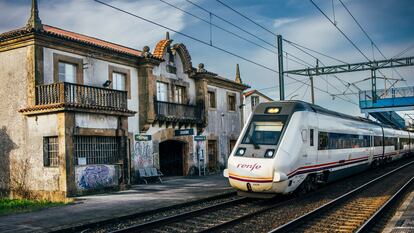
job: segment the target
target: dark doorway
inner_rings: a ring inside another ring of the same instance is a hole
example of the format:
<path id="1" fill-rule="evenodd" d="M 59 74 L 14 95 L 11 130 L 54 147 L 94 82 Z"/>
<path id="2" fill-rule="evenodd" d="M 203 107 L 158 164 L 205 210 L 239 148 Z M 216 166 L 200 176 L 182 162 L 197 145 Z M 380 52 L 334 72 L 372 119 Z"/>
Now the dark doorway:
<path id="1" fill-rule="evenodd" d="M 159 145 L 159 155 L 160 169 L 162 173 L 166 176 L 182 176 L 183 174 L 183 163 L 184 147 L 184 143 L 177 141 L 172 140 L 168 140 L 168 141 L 161 142 Z"/>

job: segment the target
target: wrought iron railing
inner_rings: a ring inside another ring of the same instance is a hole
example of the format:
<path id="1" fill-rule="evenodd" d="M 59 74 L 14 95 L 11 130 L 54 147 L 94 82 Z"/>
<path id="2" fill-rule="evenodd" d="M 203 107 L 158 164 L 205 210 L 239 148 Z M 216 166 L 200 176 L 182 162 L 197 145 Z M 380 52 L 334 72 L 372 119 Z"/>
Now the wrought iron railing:
<path id="1" fill-rule="evenodd" d="M 191 105 L 176 103 L 160 101 L 155 100 L 155 111 L 157 115 L 158 116 L 166 118 L 177 119 L 184 119 L 197 120 L 201 121 L 202 119 L 202 111 L 203 111 L 202 107 L 195 105 Z"/>
<path id="2" fill-rule="evenodd" d="M 57 83 L 36 86 L 36 105 L 48 105 L 61 103 L 76 106 L 86 107 L 90 106 L 95 107 L 99 107 L 115 109 L 127 109 L 127 93 L 128 92 L 97 87 L 76 84 L 70 83 L 63 82 Z"/>

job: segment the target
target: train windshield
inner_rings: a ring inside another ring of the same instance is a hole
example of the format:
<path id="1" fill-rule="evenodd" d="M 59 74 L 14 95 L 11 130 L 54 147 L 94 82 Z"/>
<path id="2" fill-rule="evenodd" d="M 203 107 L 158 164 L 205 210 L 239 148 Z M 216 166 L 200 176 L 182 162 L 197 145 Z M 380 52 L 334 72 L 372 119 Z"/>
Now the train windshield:
<path id="1" fill-rule="evenodd" d="M 253 120 L 250 125 L 248 130 L 242 142 L 242 143 L 247 144 L 252 144 L 256 146 L 259 145 L 277 145 L 283 129 L 284 125 L 284 121 L 258 121 Z"/>

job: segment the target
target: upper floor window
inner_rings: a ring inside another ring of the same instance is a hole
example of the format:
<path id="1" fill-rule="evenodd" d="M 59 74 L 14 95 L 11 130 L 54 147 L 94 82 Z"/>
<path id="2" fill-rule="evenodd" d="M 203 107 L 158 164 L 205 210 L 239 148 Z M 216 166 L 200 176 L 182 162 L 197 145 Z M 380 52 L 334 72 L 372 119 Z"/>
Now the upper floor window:
<path id="1" fill-rule="evenodd" d="M 62 82 L 76 83 L 76 77 L 77 69 L 76 65 L 71 64 L 63 62 L 59 62 L 58 67 L 58 73 L 59 81 Z"/>
<path id="2" fill-rule="evenodd" d="M 126 91 L 126 75 L 122 73 L 120 73 L 114 72 L 112 75 L 112 88 L 116 90 Z"/>
<path id="3" fill-rule="evenodd" d="M 167 72 L 171 73 L 176 74 L 177 69 L 176 68 L 174 57 L 174 55 L 171 49 L 169 47 L 167 51 L 168 57 L 168 62 L 166 67 L 167 71 Z"/>
<path id="4" fill-rule="evenodd" d="M 178 103 L 184 104 L 186 100 L 186 88 L 182 86 L 175 86 L 174 90 L 175 96 L 175 101 Z"/>
<path id="5" fill-rule="evenodd" d="M 131 99 L 131 73 L 129 69 L 119 67 L 115 66 L 109 65 L 108 69 L 109 71 L 109 79 L 111 82 L 110 88 L 115 89 L 113 90 L 127 91 L 127 95 L 128 99 Z"/>
<path id="6" fill-rule="evenodd" d="M 157 99 L 158 101 L 162 101 L 167 102 L 168 100 L 168 84 L 166 83 L 161 82 L 157 81 Z"/>
<path id="7" fill-rule="evenodd" d="M 208 98 L 209 108 L 214 109 L 216 108 L 216 92 L 214 91 L 208 91 Z"/>
<path id="8" fill-rule="evenodd" d="M 255 107 L 259 102 L 259 96 L 251 96 L 251 101 L 252 111 Z"/>
<path id="9" fill-rule="evenodd" d="M 228 94 L 227 98 L 228 110 L 231 111 L 236 111 L 236 95 L 233 93 L 229 94 Z"/>
<path id="10" fill-rule="evenodd" d="M 54 82 L 65 82 L 72 83 L 83 84 L 83 60 L 81 59 L 59 54 L 55 54 L 53 55 L 54 63 Z"/>

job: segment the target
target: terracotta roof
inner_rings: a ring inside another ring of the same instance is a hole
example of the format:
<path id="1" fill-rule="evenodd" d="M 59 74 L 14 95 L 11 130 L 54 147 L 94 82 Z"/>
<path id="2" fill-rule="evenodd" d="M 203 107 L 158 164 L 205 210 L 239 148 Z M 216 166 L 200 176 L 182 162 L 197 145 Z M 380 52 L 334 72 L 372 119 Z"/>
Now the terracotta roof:
<path id="1" fill-rule="evenodd" d="M 56 36 L 75 41 L 91 45 L 100 47 L 122 53 L 134 56 L 141 56 L 141 51 L 103 40 L 88 36 L 73 32 L 65 30 L 55 27 L 47 25 L 43 25 L 43 30 L 40 31 L 36 31 L 30 28 L 24 27 L 14 30 L 0 34 L 0 41 L 15 37 L 22 36 L 27 35 L 25 34 L 36 32 Z"/>
<path id="2" fill-rule="evenodd" d="M 257 89 L 253 89 L 253 90 L 248 91 L 242 94 L 246 97 L 248 97 L 255 93 L 262 96 L 263 97 L 271 101 L 273 101 L 273 99 L 256 90 Z"/>
<path id="3" fill-rule="evenodd" d="M 113 43 L 92 37 L 73 32 L 65 30 L 55 27 L 47 25 L 43 25 L 43 27 L 44 31 L 50 34 L 55 35 L 61 36 L 66 38 L 82 42 L 97 46 L 98 46 L 110 49 L 120 52 L 125 53 L 136 56 L 141 56 L 141 51 L 123 46 Z"/>
<path id="4" fill-rule="evenodd" d="M 167 48 L 170 44 L 173 41 L 171 40 L 165 39 L 160 41 L 159 41 L 154 49 L 153 54 L 154 57 L 162 59 L 165 52 Z"/>

